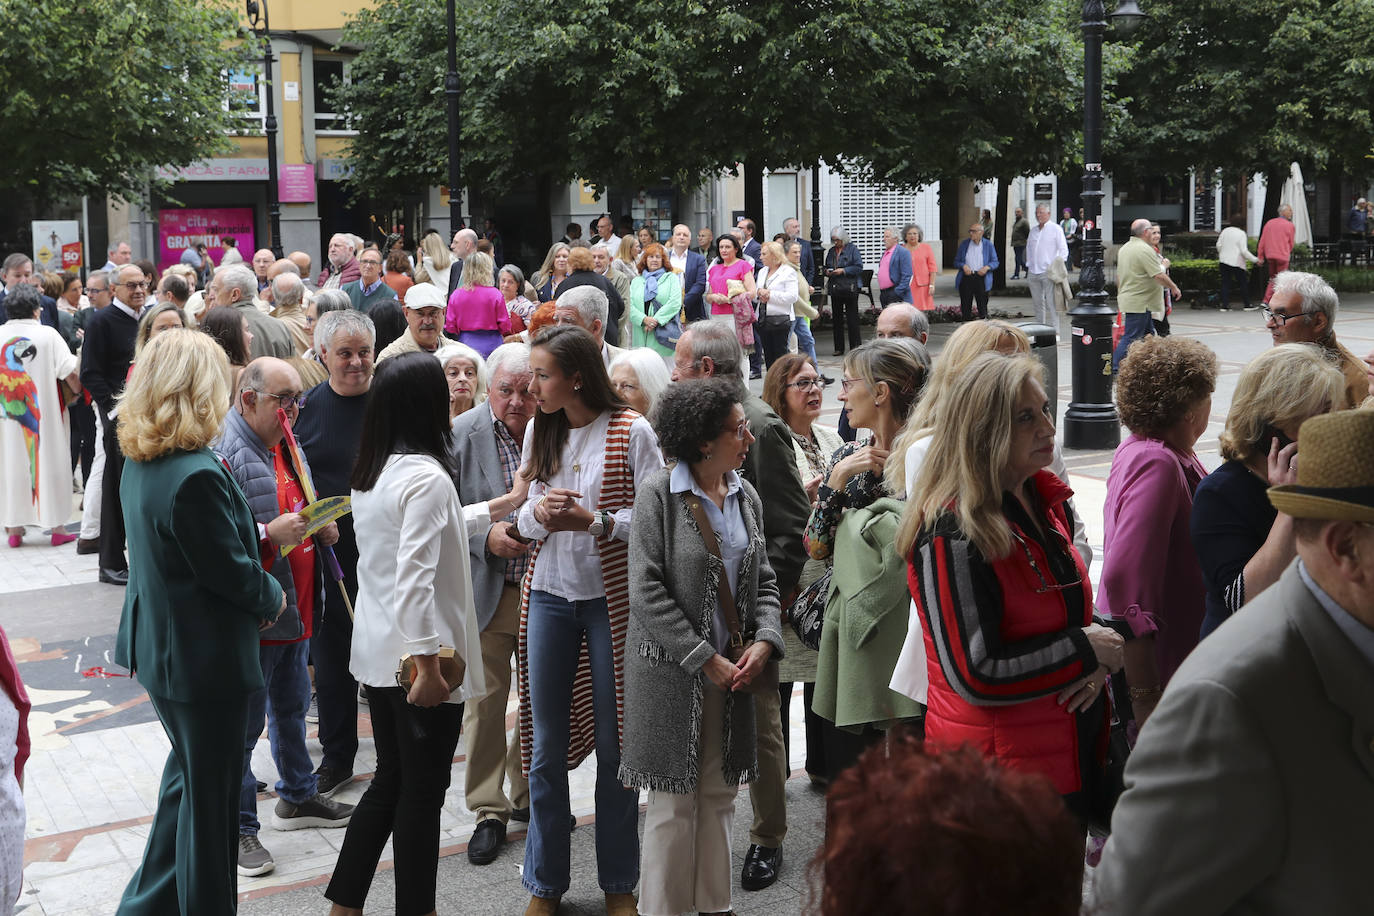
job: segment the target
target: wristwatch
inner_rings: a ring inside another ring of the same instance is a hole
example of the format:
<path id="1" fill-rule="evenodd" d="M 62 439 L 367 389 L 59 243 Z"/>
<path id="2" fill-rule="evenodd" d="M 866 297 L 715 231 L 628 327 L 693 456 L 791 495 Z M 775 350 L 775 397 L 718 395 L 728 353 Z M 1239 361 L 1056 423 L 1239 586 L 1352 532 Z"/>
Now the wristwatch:
<path id="1" fill-rule="evenodd" d="M 594 517 L 587 530 L 590 535 L 598 538 L 604 535 L 606 524 L 606 512 L 598 512 Z"/>

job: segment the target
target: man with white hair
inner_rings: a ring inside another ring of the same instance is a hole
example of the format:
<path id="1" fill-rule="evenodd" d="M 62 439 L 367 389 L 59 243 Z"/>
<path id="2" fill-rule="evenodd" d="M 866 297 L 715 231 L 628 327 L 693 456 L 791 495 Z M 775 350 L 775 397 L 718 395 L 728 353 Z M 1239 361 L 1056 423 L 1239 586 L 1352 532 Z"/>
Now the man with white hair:
<path id="1" fill-rule="evenodd" d="M 1113 353 L 1111 370 L 1116 371 L 1130 346 L 1139 339 L 1156 333 L 1152 313 L 1161 300 L 1160 288 L 1167 289 L 1177 299 L 1181 297 L 1181 291 L 1169 276 L 1165 263 L 1153 245 L 1152 223 L 1147 219 L 1133 220 L 1130 227 L 1131 237 L 1118 252 L 1117 273 L 1117 303 L 1123 319 L 1123 333 Z"/>
<path id="2" fill-rule="evenodd" d="M 232 307 L 245 316 L 251 333 L 250 354 L 253 358 L 268 356 L 286 359 L 297 355 L 290 330 L 283 322 L 259 310 L 254 303 L 257 286 L 256 275 L 246 265 L 239 264 L 216 271 L 206 295 L 208 308 Z"/>
<path id="3" fill-rule="evenodd" d="M 272 270 L 277 272 L 272 276 L 268 291 L 275 306 L 270 316 L 284 323 L 290 333 L 297 356 L 303 355 L 313 344 L 304 309 L 306 289 L 295 264 L 283 258 L 273 265 Z"/>
<path id="4" fill-rule="evenodd" d="M 1046 275 L 1054 260 L 1066 261 L 1068 257 L 1068 246 L 1062 229 L 1050 219 L 1050 207 L 1040 202 L 1035 209 L 1036 226 L 1032 227 L 1028 233 L 1026 245 L 1026 266 L 1028 273 L 1028 285 L 1032 296 L 1036 322 L 1058 329 L 1059 325 L 1054 292 L 1055 283 Z"/>
<path id="5" fill-rule="evenodd" d="M 1334 324 L 1338 307 L 1338 297 L 1334 289 L 1320 276 L 1306 272 L 1286 271 L 1274 277 L 1271 300 L 1262 311 L 1275 346 L 1288 343 L 1312 343 L 1320 346 L 1339 367 L 1346 380 L 1346 408 L 1359 408 L 1369 393 L 1369 379 L 1363 362 L 1335 339 Z"/>
<path id="6" fill-rule="evenodd" d="M 122 267 L 132 262 L 132 250 L 130 244 L 126 241 L 121 241 L 109 247 L 108 260 L 101 270 L 114 274 Z"/>
<path id="7" fill-rule="evenodd" d="M 376 362 L 404 353 L 419 351 L 434 353 L 441 347 L 456 342 L 443 335 L 442 330 L 445 319 L 446 305 L 444 294 L 436 287 L 428 283 L 419 283 L 409 288 L 403 310 L 408 329 L 378 354 Z"/>
<path id="8" fill-rule="evenodd" d="M 929 334 L 929 322 L 924 312 L 908 303 L 898 302 L 889 305 L 882 310 L 876 322 L 876 336 L 883 339 L 908 338 L 923 344 L 927 342 Z"/>
<path id="9" fill-rule="evenodd" d="M 1277 276 L 1288 269 L 1295 238 L 1296 228 L 1292 220 L 1293 209 L 1286 203 L 1279 207 L 1277 216 L 1267 221 L 1262 229 L 1256 252 L 1259 261 L 1265 265 L 1268 271 L 1269 281 L 1263 300 L 1265 306 L 1270 303 L 1274 290 L 1274 281 Z"/>
<path id="10" fill-rule="evenodd" d="M 580 286 L 561 294 L 555 302 L 554 320 L 556 324 L 577 325 L 590 333 L 601 350 L 604 363 L 609 371 L 610 363 L 625 350 L 605 342 L 605 330 L 609 314 L 609 299 L 602 290 L 591 286 Z"/>
<path id="11" fill-rule="evenodd" d="M 1360 197 L 1347 215 L 1345 230 L 1348 238 L 1357 241 L 1363 241 L 1368 231 L 1368 214 L 1367 201 L 1364 197 Z"/>
<path id="12" fill-rule="evenodd" d="M 259 291 L 266 289 L 270 282 L 268 271 L 276 260 L 271 250 L 264 248 L 255 252 L 252 261 L 252 267 L 257 278 Z"/>
<path id="13" fill-rule="evenodd" d="M 485 865 L 495 860 L 503 844 L 509 819 L 529 820 L 529 781 L 522 775 L 518 740 L 507 745 L 505 717 L 520 623 L 520 583 L 528 565 L 529 546 L 509 533 L 516 516 L 515 511 L 469 537 L 470 560 L 487 694 L 467 704 L 462 727 L 467 756 L 465 801 L 478 822 L 466 852 L 473 865 Z M 528 390 L 531 379 L 528 344 L 508 343 L 496 348 L 485 362 L 490 377 L 486 403 L 464 413 L 454 422 L 451 455 L 459 472 L 456 479 L 461 504 L 467 506 L 499 498 L 516 488 L 525 433 L 536 405 Z M 503 792 L 503 777 L 509 779 L 510 793 Z"/>
<path id="14" fill-rule="evenodd" d="M 464 228 L 457 231 L 454 235 L 450 245 L 450 250 L 454 257 L 454 263 L 450 266 L 448 295 L 451 296 L 458 287 L 461 278 L 463 261 L 475 250 L 478 239 L 476 232 L 468 228 Z"/>
<path id="15" fill-rule="evenodd" d="M 315 285 L 320 289 L 336 289 L 347 283 L 357 280 L 360 275 L 360 267 L 356 259 L 354 246 L 349 235 L 345 233 L 336 233 L 330 239 L 327 252 L 328 264 L 318 277 Z"/>

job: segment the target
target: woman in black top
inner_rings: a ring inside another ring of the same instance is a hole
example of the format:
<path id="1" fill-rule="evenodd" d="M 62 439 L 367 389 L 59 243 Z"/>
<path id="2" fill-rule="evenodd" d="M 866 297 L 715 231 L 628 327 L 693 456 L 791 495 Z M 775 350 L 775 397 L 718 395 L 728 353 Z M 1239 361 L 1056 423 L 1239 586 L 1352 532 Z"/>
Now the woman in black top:
<path id="1" fill-rule="evenodd" d="M 1203 638 L 1255 596 L 1274 583 L 1296 555 L 1290 516 L 1277 514 L 1265 495 L 1269 486 L 1296 482 L 1297 440 L 1299 427 L 1309 417 L 1344 407 L 1344 377 L 1314 344 L 1285 344 L 1264 352 L 1249 363 L 1240 375 L 1220 441 L 1225 463 L 1201 481 L 1194 497 L 1190 531 L 1206 587 L 1206 610 L 1200 634 Z"/>

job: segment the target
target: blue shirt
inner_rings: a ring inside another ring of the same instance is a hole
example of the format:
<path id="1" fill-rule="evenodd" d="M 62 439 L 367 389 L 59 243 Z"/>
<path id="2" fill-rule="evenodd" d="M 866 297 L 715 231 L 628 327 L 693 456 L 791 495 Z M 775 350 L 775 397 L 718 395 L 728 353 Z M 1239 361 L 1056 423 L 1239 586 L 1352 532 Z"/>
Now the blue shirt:
<path id="1" fill-rule="evenodd" d="M 1353 643 L 1357 651 L 1365 660 L 1374 666 L 1374 629 L 1369 628 L 1341 606 L 1315 582 L 1300 558 L 1298 564 L 1298 572 L 1303 582 L 1322 608 L 1329 614 L 1337 626 Z"/>
<path id="2" fill-rule="evenodd" d="M 749 539 L 739 502 L 740 480 L 735 471 L 728 471 L 725 476 L 727 492 L 722 509 L 700 488 L 686 463 L 679 461 L 670 473 L 670 493 L 691 492 L 698 497 L 708 520 L 717 537 L 721 556 L 724 562 L 727 584 L 732 595 L 737 593 L 738 574 Z M 729 631 L 725 624 L 722 606 L 718 596 L 712 622 L 712 644 L 718 653 L 724 654 L 729 642 Z"/>

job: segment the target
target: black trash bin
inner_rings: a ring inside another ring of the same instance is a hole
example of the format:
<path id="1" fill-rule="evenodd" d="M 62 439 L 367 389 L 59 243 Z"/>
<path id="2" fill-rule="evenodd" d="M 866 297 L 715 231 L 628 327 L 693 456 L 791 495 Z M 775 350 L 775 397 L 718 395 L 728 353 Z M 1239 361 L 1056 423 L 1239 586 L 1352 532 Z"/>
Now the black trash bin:
<path id="1" fill-rule="evenodd" d="M 1046 389 L 1054 406 L 1056 427 L 1058 423 L 1058 367 L 1057 334 L 1055 328 L 1035 322 L 1024 322 L 1017 325 L 1030 339 L 1033 355 L 1040 360 L 1045 369 L 1047 382 Z"/>

